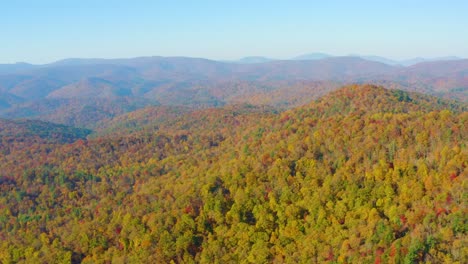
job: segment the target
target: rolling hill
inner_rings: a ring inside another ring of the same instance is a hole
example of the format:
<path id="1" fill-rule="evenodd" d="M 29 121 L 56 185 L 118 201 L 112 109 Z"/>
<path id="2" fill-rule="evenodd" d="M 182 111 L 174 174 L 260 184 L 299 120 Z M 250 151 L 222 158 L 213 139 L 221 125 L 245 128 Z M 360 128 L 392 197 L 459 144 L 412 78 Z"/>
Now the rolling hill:
<path id="1" fill-rule="evenodd" d="M 0 73 L 0 116 L 7 118 L 26 117 L 67 124 L 85 126 L 90 128 L 103 119 L 117 116 L 100 109 L 107 109 L 124 101 L 146 102 L 132 105 L 139 108 L 149 105 L 164 105 L 198 107 L 208 107 L 247 103 L 258 105 L 267 105 L 282 108 L 294 107 L 314 99 L 345 84 L 354 83 L 373 83 L 395 89 L 419 92 L 464 101 L 468 100 L 467 90 L 468 84 L 468 60 L 454 60 L 425 62 L 407 67 L 386 64 L 358 57 L 336 57 L 313 54 L 315 59 L 280 60 L 262 61 L 262 63 L 229 63 L 197 58 L 173 57 L 144 57 L 129 59 L 68 59 L 45 65 L 2 65 Z M 71 116 L 84 116 L 96 116 L 86 123 L 83 119 L 75 122 Z M 73 100 L 69 109 L 66 104 L 56 103 Z M 83 109 L 94 109 L 89 113 L 83 113 Z M 119 108 L 133 110 L 134 106 Z M 109 106 L 101 105 L 105 100 Z M 56 118 L 61 116 L 68 116 L 71 118 Z M 76 102 L 83 102 L 80 108 Z M 91 104 L 98 101 L 97 105 Z"/>

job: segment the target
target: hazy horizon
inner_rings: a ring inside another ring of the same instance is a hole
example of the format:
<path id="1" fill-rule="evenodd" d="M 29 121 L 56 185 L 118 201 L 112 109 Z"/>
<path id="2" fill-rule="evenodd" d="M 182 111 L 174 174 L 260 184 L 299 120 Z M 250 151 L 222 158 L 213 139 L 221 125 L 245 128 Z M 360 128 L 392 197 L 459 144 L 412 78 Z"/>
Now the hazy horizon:
<path id="1" fill-rule="evenodd" d="M 330 55 L 330 57 L 378 57 L 383 59 L 387 59 L 396 62 L 402 62 L 420 59 L 423 59 L 428 61 L 449 58 L 464 59 L 468 59 L 468 58 L 453 55 L 449 55 L 437 57 L 427 57 L 417 56 L 405 58 L 397 59 L 399 58 L 393 58 L 372 54 L 332 54 L 320 52 L 312 52 L 308 53 L 304 53 L 289 57 L 283 58 L 278 58 L 270 56 L 254 55 L 250 55 L 237 58 L 227 59 L 223 59 L 200 57 L 184 56 L 172 55 L 174 56 L 151 55 L 146 55 L 130 57 L 66 57 L 51 61 L 40 63 L 35 63 L 27 61 L 5 62 L 0 62 L 0 64 L 6 65 L 8 64 L 12 65 L 17 64 L 44 65 L 51 64 L 67 60 L 110 60 L 148 58 L 154 57 L 169 58 L 178 58 L 176 57 L 184 58 L 201 59 L 205 59 L 213 61 L 224 62 L 239 62 L 244 59 L 253 58 L 263 58 L 273 60 L 293 60 L 297 57 L 310 55 L 313 54 L 323 54 Z"/>
<path id="2" fill-rule="evenodd" d="M 384 3 L 371 1 L 335 1 L 321 2 L 297 1 L 293 3 L 265 1 L 239 1 L 233 2 L 199 1 L 195 3 L 151 1 L 128 2 L 124 1 L 94 1 L 86 0 L 73 3 L 54 0 L 46 0 L 35 3 L 14 2 L 4 3 L 0 12 L 0 28 L 2 32 L 2 50 L 0 57 L 0 64 L 23 62 L 35 64 L 45 64 L 69 58 L 128 58 L 152 56 L 170 57 L 175 56 L 205 58 L 213 60 L 236 60 L 244 57 L 259 56 L 277 59 L 287 59 L 304 54 L 319 52 L 337 56 L 346 56 L 350 54 L 359 54 L 365 56 L 379 56 L 394 60 L 406 60 L 418 57 L 429 58 L 452 56 L 468 58 L 468 37 L 466 33 L 468 3 L 463 1 L 393 1 Z"/>

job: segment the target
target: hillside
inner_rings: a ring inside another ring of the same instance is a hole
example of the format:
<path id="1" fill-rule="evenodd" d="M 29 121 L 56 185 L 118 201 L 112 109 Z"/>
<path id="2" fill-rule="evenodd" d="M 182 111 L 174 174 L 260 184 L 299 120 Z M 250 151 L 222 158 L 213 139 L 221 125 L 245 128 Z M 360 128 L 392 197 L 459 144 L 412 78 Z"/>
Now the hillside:
<path id="1" fill-rule="evenodd" d="M 130 89 L 122 87 L 119 85 L 113 83 L 99 78 L 86 78 L 78 82 L 67 85 L 47 95 L 48 98 L 113 98 L 122 97 L 131 95 Z"/>
<path id="2" fill-rule="evenodd" d="M 391 113 L 402 113 L 425 112 L 447 110 L 458 113 L 468 111 L 467 104 L 461 103 L 457 101 L 443 100 L 433 97 L 411 92 L 406 92 L 399 90 L 389 90 L 380 86 L 370 85 L 352 85 L 342 89 L 331 92 L 310 105 L 306 107 L 325 116 L 344 115 L 353 113 L 358 114 Z"/>
<path id="3" fill-rule="evenodd" d="M 468 242 L 466 225 L 468 212 L 465 194 L 468 171 L 468 115 L 466 104 L 372 85 L 353 85 L 342 88 L 306 105 L 278 113 L 269 109 L 246 105 L 218 108 L 194 109 L 171 107 L 150 107 L 106 121 L 92 138 L 67 144 L 53 144 L 37 142 L 33 156 L 17 148 L 0 156 L 0 261 L 4 263 L 29 262 L 48 263 L 53 261 L 93 263 L 99 262 L 202 263 L 281 263 L 330 262 L 365 263 L 466 262 L 468 256 L 464 245 Z"/>
<path id="4" fill-rule="evenodd" d="M 0 119 L 0 188 L 5 191 L 3 184 L 15 182 L 13 175 L 14 172 L 21 174 L 21 171 L 25 172 L 29 169 L 34 168 L 34 160 L 39 160 L 47 155 L 53 149 L 80 140 L 84 140 L 92 131 L 85 129 L 77 128 L 35 120 L 12 120 Z M 4 208 L 11 205 L 3 199 L 0 207 Z M 46 163 L 42 162 L 37 166 L 42 166 Z"/>
<path id="5" fill-rule="evenodd" d="M 4 115 L 11 119 L 26 118 L 32 118 L 55 123 L 63 124 L 71 126 L 92 128 L 99 123 L 125 113 L 151 105 L 155 105 L 158 103 L 139 98 L 122 97 L 113 99 L 105 98 L 69 98 L 51 99 L 29 102 L 24 102 L 4 111 Z"/>
<path id="6" fill-rule="evenodd" d="M 55 141 L 61 143 L 70 143 L 79 139 L 85 139 L 91 132 L 90 130 L 65 126 L 36 120 L 13 120 L 0 119 L 0 139 L 8 138 L 12 139 L 21 138 L 38 138 Z"/>
<path id="7" fill-rule="evenodd" d="M 100 137 L 106 135 L 114 137 L 118 135 L 122 136 L 138 132 L 137 134 L 146 133 L 153 133 L 156 131 L 174 132 L 179 131 L 203 131 L 208 128 L 215 131 L 226 127 L 233 126 L 240 123 L 243 117 L 248 117 L 249 121 L 253 116 L 267 116 L 277 112 L 274 108 L 266 107 L 259 107 L 246 104 L 240 105 L 231 105 L 221 108 L 210 108 L 202 109 L 172 106 L 152 106 L 115 117 L 115 118 L 102 122 L 94 128 L 93 137 Z"/>

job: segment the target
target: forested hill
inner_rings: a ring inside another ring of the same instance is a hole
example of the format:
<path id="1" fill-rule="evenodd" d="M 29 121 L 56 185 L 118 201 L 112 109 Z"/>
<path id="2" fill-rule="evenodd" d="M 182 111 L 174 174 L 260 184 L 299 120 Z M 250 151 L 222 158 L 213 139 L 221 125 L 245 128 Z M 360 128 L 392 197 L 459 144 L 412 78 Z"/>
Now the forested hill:
<path id="1" fill-rule="evenodd" d="M 418 93 L 406 92 L 399 90 L 390 90 L 380 86 L 370 85 L 352 85 L 345 88 L 330 93 L 305 107 L 326 115 L 345 114 L 356 112 L 364 114 L 377 113 L 408 113 L 421 111 L 426 112 L 441 110 L 449 110 L 458 113 L 468 111 L 467 104 L 461 103 L 456 101 L 442 100 L 439 98 L 423 95 Z"/>
<path id="2" fill-rule="evenodd" d="M 280 113 L 270 110 L 246 105 L 203 110 L 179 109 L 176 119 L 172 108 L 148 108 L 135 113 L 127 124 L 117 118 L 102 125 L 102 130 L 92 138 L 68 144 L 51 144 L 37 141 L 34 156 L 14 147 L 0 157 L 0 263 L 28 262 L 37 263 L 70 262 L 96 263 L 103 262 L 155 263 L 384 263 L 466 263 L 468 256 L 466 251 L 468 212 L 466 196 L 468 169 L 468 114 L 466 104 L 370 85 L 354 85 L 342 88 L 307 105 Z M 132 124 L 143 127 L 134 130 Z"/>
<path id="3" fill-rule="evenodd" d="M 100 137 L 104 135 L 114 136 L 118 135 L 122 136 L 133 132 L 142 131 L 146 133 L 152 133 L 158 130 L 163 131 L 196 131 L 207 130 L 214 131 L 231 126 L 238 125 L 242 122 L 241 117 L 247 117 L 251 120 L 264 115 L 266 116 L 277 112 L 278 111 L 270 107 L 263 107 L 246 104 L 239 105 L 230 105 L 220 108 L 195 109 L 191 108 L 175 106 L 153 106 L 131 112 L 103 122 L 96 126 L 93 137 Z"/>
<path id="4" fill-rule="evenodd" d="M 79 128 L 75 128 L 67 126 L 50 123 L 37 120 L 14 120 L 0 119 L 0 139 L 5 140 L 12 140 L 30 138 L 39 138 L 48 142 L 69 143 L 73 142 L 79 139 L 85 139 L 91 132 L 91 130 Z"/>

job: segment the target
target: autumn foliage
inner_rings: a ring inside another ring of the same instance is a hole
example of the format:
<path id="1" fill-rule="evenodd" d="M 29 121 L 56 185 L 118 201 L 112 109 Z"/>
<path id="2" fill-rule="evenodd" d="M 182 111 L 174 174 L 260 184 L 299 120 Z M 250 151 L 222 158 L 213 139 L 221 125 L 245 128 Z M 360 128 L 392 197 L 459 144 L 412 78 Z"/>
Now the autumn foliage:
<path id="1" fill-rule="evenodd" d="M 354 85 L 343 88 L 307 105 L 279 113 L 271 109 L 244 105 L 198 110 L 163 108 L 145 109 L 119 121 L 110 121 L 86 139 L 81 130 L 56 130 L 55 134 L 39 133 L 0 134 L 0 263 L 57 263 L 291 263 L 467 263 L 467 238 L 468 114 L 466 105 L 417 94 L 368 85 Z"/>

